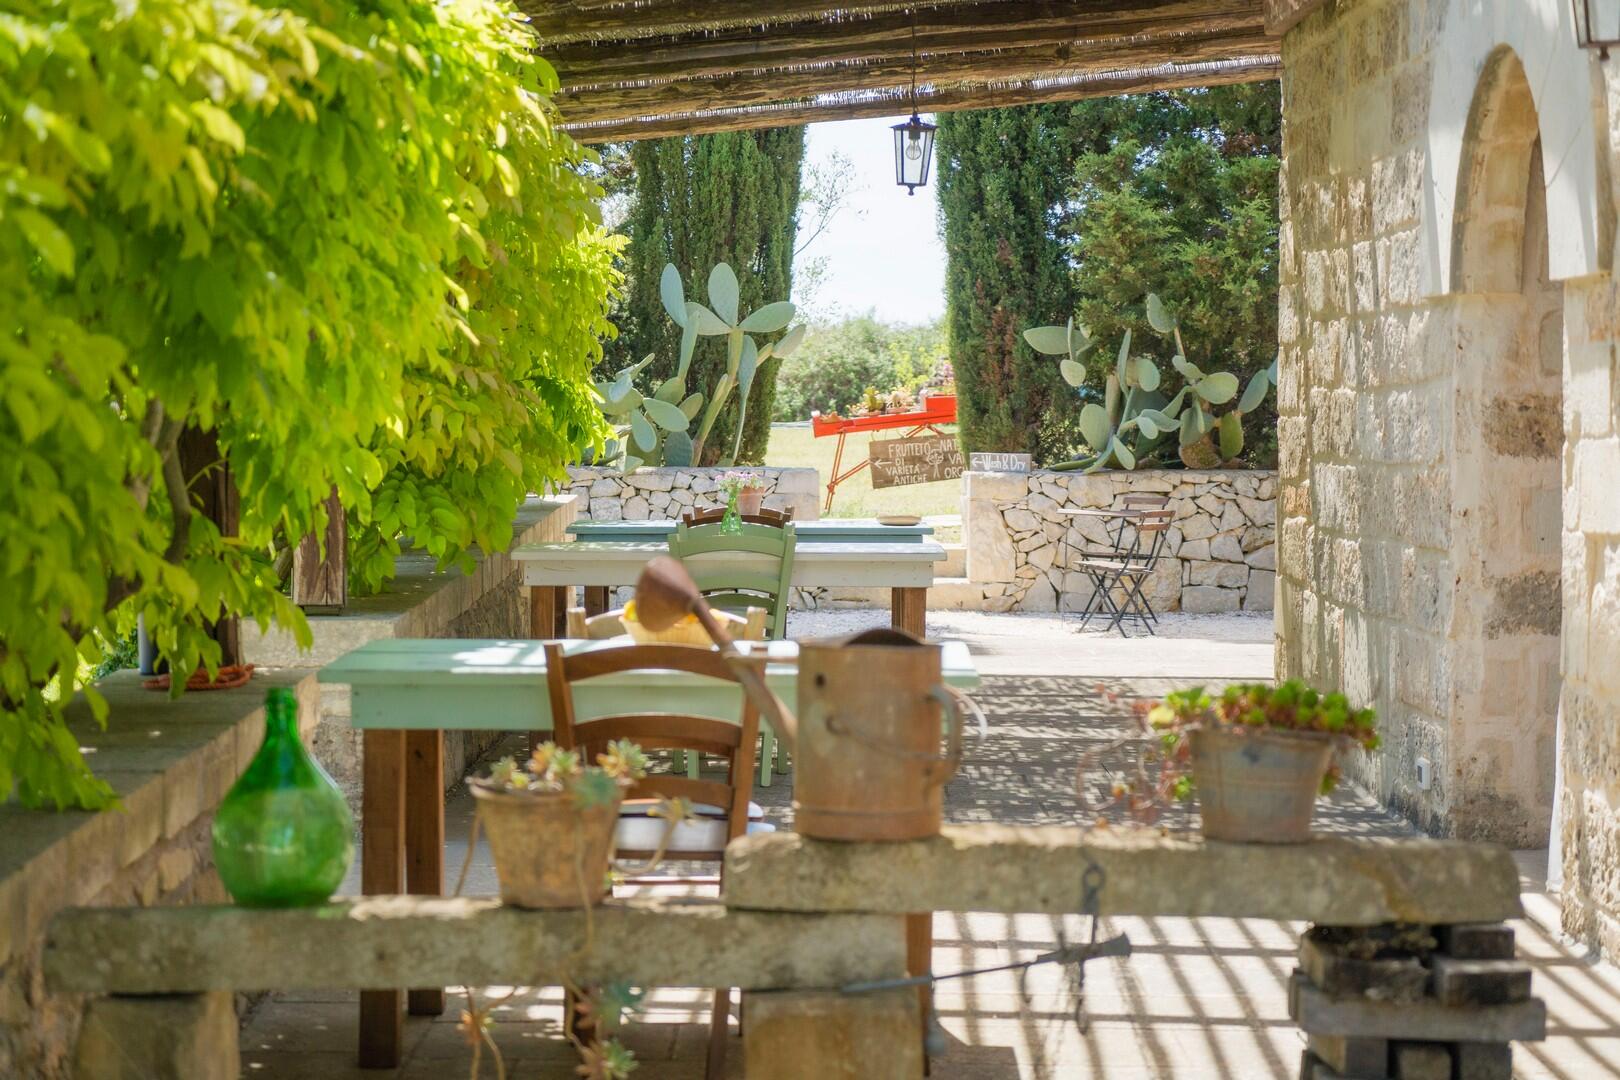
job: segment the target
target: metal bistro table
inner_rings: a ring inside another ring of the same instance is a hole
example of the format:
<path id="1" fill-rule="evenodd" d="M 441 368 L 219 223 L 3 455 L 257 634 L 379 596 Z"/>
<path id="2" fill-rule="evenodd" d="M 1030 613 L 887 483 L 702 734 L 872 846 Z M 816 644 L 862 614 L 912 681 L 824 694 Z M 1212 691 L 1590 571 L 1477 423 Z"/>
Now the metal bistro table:
<path id="1" fill-rule="evenodd" d="M 361 887 L 364 894 L 442 894 L 444 870 L 443 730 L 545 731 L 552 727 L 542 642 L 533 640 L 428 639 L 380 639 L 345 654 L 318 671 L 319 682 L 351 686 L 350 725 L 363 732 Z M 576 706 L 582 719 L 646 710 L 741 716 L 741 691 L 737 686 L 677 672 L 635 672 L 593 679 L 574 688 Z M 359 1060 L 364 1068 L 395 1068 L 402 1052 L 402 1004 L 414 1015 L 440 1015 L 445 1009 L 444 989 L 368 990 L 360 995 Z M 766 649 L 766 682 L 786 703 L 796 701 L 798 644 L 790 641 L 738 644 L 743 650 Z M 978 686 L 979 678 L 965 643 L 944 642 L 942 661 L 944 682 L 961 690 Z M 629 638 L 565 644 L 569 653 L 629 644 Z M 915 946 L 926 964 L 927 945 L 919 938 Z M 919 916 L 911 933 L 920 934 L 927 922 Z"/>
<path id="2" fill-rule="evenodd" d="M 911 540 L 898 542 L 854 537 L 838 540 L 800 540 L 796 547 L 791 584 L 800 587 L 863 586 L 891 588 L 891 625 L 921 637 L 925 635 L 926 595 L 935 578 L 934 564 L 947 558 L 944 547 L 914 532 Z M 587 587 L 586 609 L 593 614 L 604 607 L 607 587 L 634 585 L 643 567 L 653 557 L 667 553 L 667 543 L 661 539 L 617 540 L 584 539 L 571 542 L 548 542 L 519 546 L 511 555 L 523 568 L 524 584 L 530 587 L 531 634 L 559 633 L 558 621 L 566 610 L 565 589 L 570 586 Z M 759 557 L 740 554 L 740 562 Z M 657 523 L 634 523 L 652 529 Z"/>

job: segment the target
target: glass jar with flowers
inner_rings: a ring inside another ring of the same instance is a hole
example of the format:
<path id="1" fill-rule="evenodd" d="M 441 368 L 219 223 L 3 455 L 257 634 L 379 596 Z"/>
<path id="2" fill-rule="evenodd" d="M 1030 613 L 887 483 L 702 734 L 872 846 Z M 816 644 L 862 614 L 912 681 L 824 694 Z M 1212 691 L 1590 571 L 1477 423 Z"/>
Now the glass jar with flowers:
<path id="1" fill-rule="evenodd" d="M 718 478 L 718 487 L 726 502 L 726 511 L 721 524 L 721 531 L 727 533 L 741 533 L 743 515 L 758 515 L 768 485 L 761 474 L 749 471 L 733 470 L 724 473 Z"/>

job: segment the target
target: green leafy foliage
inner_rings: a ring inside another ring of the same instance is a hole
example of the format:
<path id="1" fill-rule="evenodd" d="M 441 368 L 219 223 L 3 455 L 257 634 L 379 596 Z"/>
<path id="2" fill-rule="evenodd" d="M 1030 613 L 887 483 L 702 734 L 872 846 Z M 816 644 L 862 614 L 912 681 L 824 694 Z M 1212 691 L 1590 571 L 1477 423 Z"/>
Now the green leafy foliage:
<path id="1" fill-rule="evenodd" d="M 914 394 L 930 383 L 948 366 L 943 321 L 914 326 L 887 324 L 869 313 L 832 323 L 812 324 L 802 346 L 778 367 L 774 419 L 778 421 L 808 421 L 812 411 L 848 415 L 851 408 L 862 400 L 862 387 L 872 386 L 875 399 L 878 387 L 906 390 Z"/>
<path id="2" fill-rule="evenodd" d="M 721 329 L 742 311 L 761 321 L 738 329 L 750 334 L 770 333 L 770 302 L 792 295 L 793 261 L 800 202 L 804 127 L 792 127 L 640 141 L 629 149 L 635 180 L 634 201 L 625 225 L 630 238 L 626 259 L 627 293 L 615 317 L 621 336 L 610 348 L 609 363 L 621 368 L 650 353 L 656 358 L 649 373 L 655 384 L 675 376 L 678 366 L 694 386 L 714 388 L 730 373 L 729 393 L 740 389 L 732 336 Z M 766 369 L 746 390 L 746 411 L 717 413 L 709 440 L 695 438 L 698 465 L 713 465 L 727 458 L 756 464 L 763 462 L 775 392 L 775 369 Z M 706 295 L 709 303 L 690 327 L 666 300 L 672 283 L 683 296 Z M 741 271 L 729 280 L 695 276 L 722 265 Z M 697 335 L 690 362 L 681 362 L 683 334 Z M 692 277 L 669 276 L 668 264 L 688 270 Z"/>
<path id="3" fill-rule="evenodd" d="M 1334 736 L 1370 752 L 1379 748 L 1376 712 L 1370 708 L 1355 709 L 1341 692 L 1320 692 L 1296 679 L 1273 686 L 1266 684 L 1232 684 L 1215 696 L 1201 686 L 1172 692 L 1147 713 L 1147 724 L 1160 736 L 1168 757 L 1185 759 L 1185 733 L 1197 726 L 1217 726 L 1238 730 L 1267 729 L 1317 733 Z M 1333 790 L 1341 776 L 1336 762 L 1323 778 L 1323 793 Z M 1176 793 L 1184 798 L 1192 792 L 1191 777 L 1182 777 Z"/>
<path id="4" fill-rule="evenodd" d="M 140 613 L 181 687 L 190 673 L 220 660 L 205 624 L 229 614 L 287 625 L 307 643 L 304 619 L 281 592 L 273 556 L 324 524 L 323 500 L 335 486 L 348 516 L 356 586 L 382 587 L 404 535 L 447 565 L 509 542 L 513 512 L 525 493 L 557 478 L 577 447 L 607 435 L 588 384 L 612 289 L 615 242 L 596 225 L 595 187 L 576 171 L 589 155 L 554 129 L 547 99 L 557 82 L 504 0 L 353 5 L 301 0 L 271 9 L 241 0 L 36 5 L 22 0 L 0 20 L 0 478 L 0 787 L 27 805 L 107 806 L 113 795 L 87 768 L 62 718 L 81 661 L 98 662 L 101 642 L 127 637 Z M 175 447 L 187 428 L 213 433 L 241 497 L 239 535 L 227 536 L 191 507 Z"/>

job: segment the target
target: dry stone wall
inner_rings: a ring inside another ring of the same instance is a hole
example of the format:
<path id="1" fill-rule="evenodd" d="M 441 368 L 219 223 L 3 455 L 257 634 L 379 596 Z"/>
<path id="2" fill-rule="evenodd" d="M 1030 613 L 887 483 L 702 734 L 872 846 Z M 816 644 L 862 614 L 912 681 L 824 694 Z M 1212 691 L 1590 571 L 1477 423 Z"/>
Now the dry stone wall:
<path id="1" fill-rule="evenodd" d="M 625 520 L 675 519 L 695 506 L 719 505 L 717 477 L 727 470 L 715 468 L 642 468 L 627 475 L 614 468 L 579 466 L 568 469 L 570 480 L 567 490 L 580 499 L 580 515 L 601 522 Z M 766 482 L 765 505 L 777 509 L 791 509 L 797 522 L 819 518 L 820 488 L 819 472 L 812 468 L 784 468 L 750 467 L 746 470 L 762 475 Z"/>
<path id="2" fill-rule="evenodd" d="M 1100 472 L 966 473 L 964 480 L 964 525 L 968 584 L 983 591 L 981 609 L 995 611 L 1083 610 L 1093 592 L 1090 577 L 1070 566 L 1080 550 L 1112 547 L 1109 525 L 1102 519 L 1061 514 L 1064 509 L 1116 507 L 1129 494 L 1164 495 L 1174 515 L 1163 557 L 1143 590 L 1156 610 L 1198 613 L 1272 610 L 1275 563 L 1276 476 L 1271 471 L 1197 471 Z"/>

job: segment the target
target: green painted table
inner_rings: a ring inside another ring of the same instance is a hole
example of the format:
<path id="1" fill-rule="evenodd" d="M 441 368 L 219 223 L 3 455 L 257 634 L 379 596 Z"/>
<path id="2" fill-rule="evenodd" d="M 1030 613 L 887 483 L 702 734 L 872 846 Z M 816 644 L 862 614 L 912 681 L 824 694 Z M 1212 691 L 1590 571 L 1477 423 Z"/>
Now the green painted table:
<path id="1" fill-rule="evenodd" d="M 345 654 L 318 671 L 319 682 L 350 686 L 350 724 L 363 732 L 361 884 L 363 894 L 442 894 L 444 873 L 443 730 L 546 731 L 552 727 L 542 642 L 534 640 L 435 639 L 380 639 Z M 592 679 L 574 689 L 580 718 L 645 711 L 740 717 L 742 692 L 736 686 L 685 673 L 641 672 Z M 393 1068 L 400 1061 L 403 1035 L 402 1004 L 414 1015 L 439 1015 L 445 1010 L 443 988 L 363 991 L 360 1002 L 359 1052 L 362 1068 Z M 798 644 L 792 641 L 738 644 L 743 651 L 766 650 L 766 682 L 785 703 L 796 701 Z M 979 677 L 965 643 L 943 642 L 942 681 L 966 690 L 978 685 Z M 627 638 L 565 643 L 569 654 L 631 643 Z"/>

